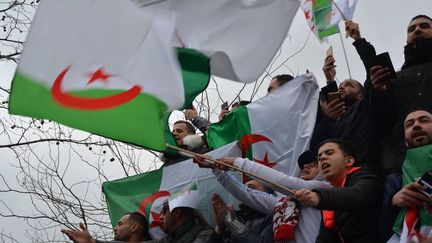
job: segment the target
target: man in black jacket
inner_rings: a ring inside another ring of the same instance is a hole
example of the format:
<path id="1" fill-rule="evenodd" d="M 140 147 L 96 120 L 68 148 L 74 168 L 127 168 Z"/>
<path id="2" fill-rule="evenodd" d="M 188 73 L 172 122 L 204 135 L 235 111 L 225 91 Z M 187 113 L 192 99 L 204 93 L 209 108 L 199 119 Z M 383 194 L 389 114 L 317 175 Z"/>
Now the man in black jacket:
<path id="1" fill-rule="evenodd" d="M 405 62 L 400 71 L 396 73 L 396 77 L 393 81 L 389 79 L 390 72 L 389 68 L 377 65 L 371 68 L 371 81 L 375 91 L 372 96 L 372 101 L 376 107 L 382 104 L 383 100 L 387 99 L 387 103 L 381 111 L 381 116 L 383 123 L 382 127 L 387 127 L 387 133 L 384 140 L 384 146 L 382 159 L 383 167 L 385 174 L 399 173 L 405 156 L 405 150 L 403 128 L 404 117 L 408 111 L 416 107 L 424 107 L 430 109 L 432 106 L 432 19 L 424 15 L 417 15 L 410 22 L 407 29 L 407 44 L 404 51 L 405 55 Z"/>
<path id="2" fill-rule="evenodd" d="M 321 109 L 318 112 L 317 121 L 311 141 L 310 148 L 316 152 L 316 145 L 329 138 L 339 138 L 351 141 L 354 145 L 359 154 L 359 160 L 355 163 L 362 166 L 366 164 L 377 172 L 379 171 L 379 157 L 380 147 L 375 136 L 376 132 L 375 122 L 371 119 L 374 117 L 369 102 L 369 97 L 371 86 L 369 79 L 369 75 L 367 74 L 364 88 L 358 81 L 352 79 L 348 79 L 344 81 L 337 87 L 335 79 L 336 73 L 334 56 L 328 56 L 323 67 L 323 71 L 327 80 L 327 86 L 322 89 L 320 105 Z M 361 36 L 358 24 L 351 21 L 346 21 L 346 31 L 354 40 L 353 44 L 362 60 L 366 70 L 370 69 L 372 58 L 376 55 L 374 47 Z M 339 91 L 339 97 L 333 100 L 328 95 L 328 91 Z"/>
<path id="3" fill-rule="evenodd" d="M 380 242 L 378 232 L 379 203 L 381 198 L 382 187 L 379 178 L 366 168 L 353 167 L 356 161 L 356 156 L 352 144 L 344 140 L 336 139 L 329 139 L 319 145 L 318 159 L 320 174 L 332 184 L 333 188 L 323 188 L 310 190 L 304 189 L 296 191 L 297 200 L 305 207 L 313 207 L 323 210 L 323 219 L 318 237 L 316 242 L 329 242 L 371 243 Z"/>
<path id="4" fill-rule="evenodd" d="M 404 161 L 404 176 L 400 175 L 395 175 L 389 178 L 385 193 L 383 199 L 383 206 L 381 220 L 381 230 L 383 240 L 387 241 L 393 234 L 393 226 L 397 216 L 402 208 L 416 207 L 421 208 L 426 204 L 429 198 L 420 192 L 423 188 L 420 184 L 412 180 L 412 178 L 420 177 L 426 170 L 430 170 L 432 162 L 430 155 L 430 150 L 432 142 L 432 114 L 428 111 L 421 108 L 417 108 L 408 113 L 405 119 L 404 126 L 405 142 L 408 150 Z M 396 227 L 396 232 L 400 234 L 400 228 Z M 414 176 L 412 174 L 413 171 L 418 173 Z M 403 177 L 405 181 L 403 182 Z"/>

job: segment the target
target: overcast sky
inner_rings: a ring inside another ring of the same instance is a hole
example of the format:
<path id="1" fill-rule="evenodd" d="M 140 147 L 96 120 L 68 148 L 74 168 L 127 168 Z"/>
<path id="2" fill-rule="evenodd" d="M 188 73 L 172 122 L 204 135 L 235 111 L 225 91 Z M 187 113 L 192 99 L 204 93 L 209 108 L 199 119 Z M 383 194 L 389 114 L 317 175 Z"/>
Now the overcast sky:
<path id="1" fill-rule="evenodd" d="M 389 51 L 395 69 L 399 69 L 403 63 L 403 50 L 406 40 L 406 29 L 410 19 L 417 14 L 424 14 L 432 16 L 432 0 L 379 0 L 359 0 L 353 20 L 359 23 L 362 36 L 374 45 L 378 53 Z M 306 40 L 310 31 L 305 20 L 303 13 L 299 11 L 293 22 L 287 38 L 282 47 L 281 55 L 277 60 L 276 64 L 287 58 L 301 49 L 304 44 L 304 49 L 285 63 L 281 68 L 275 71 L 274 75 L 288 73 L 296 75 L 303 73 L 307 69 L 314 73 L 323 87 L 325 80 L 321 70 L 327 49 L 331 44 L 336 59 L 338 80 L 348 79 L 347 65 L 343 56 L 342 44 L 339 35 L 330 37 L 328 43 L 320 43 L 312 33 L 307 42 Z M 349 64 L 353 78 L 363 82 L 366 76 L 363 66 L 351 43 L 352 39 L 345 39 L 345 34 L 342 30 L 343 41 L 348 54 Z M 218 85 L 221 91 L 222 99 L 232 101 L 242 86 L 238 83 L 218 79 Z M 18 221 L 4 218 L 0 218 L 0 231 L 12 232 L 25 242 L 22 236 L 24 225 Z M 16 66 L 11 63 L 0 62 L 0 84 L 8 89 Z M 14 158 L 9 150 L 0 149 L 0 171 L 12 171 L 8 162 Z M 211 84 L 209 92 L 211 96 L 211 104 L 217 114 L 221 103 L 216 97 L 216 93 L 211 90 L 215 85 Z M 249 84 L 241 94 L 241 99 L 250 99 L 253 85 Z M 269 79 L 265 80 L 255 99 L 265 95 Z M 24 208 L 26 202 L 19 202 Z M 216 113 L 211 120 L 216 121 Z M 116 178 L 114 173 L 112 179 Z"/>

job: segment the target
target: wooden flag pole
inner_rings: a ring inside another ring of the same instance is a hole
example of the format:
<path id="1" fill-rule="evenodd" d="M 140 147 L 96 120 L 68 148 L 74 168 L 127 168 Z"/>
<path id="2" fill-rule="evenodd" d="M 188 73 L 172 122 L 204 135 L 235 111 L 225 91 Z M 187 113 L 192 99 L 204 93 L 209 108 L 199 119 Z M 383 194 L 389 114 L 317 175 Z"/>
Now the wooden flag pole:
<path id="1" fill-rule="evenodd" d="M 288 192 L 294 196 L 295 196 L 295 192 L 294 190 L 281 185 L 280 185 L 268 180 L 254 174 L 246 171 L 237 167 L 212 158 L 212 157 L 205 155 L 186 150 L 169 144 L 166 144 L 167 147 L 178 151 L 182 154 L 189 157 L 193 157 L 196 156 L 207 160 L 213 163 L 214 164 L 216 163 L 221 164 L 228 167 L 233 170 L 241 172 L 247 175 L 255 178 L 265 182 L 271 185 L 279 188 L 283 190 L 284 191 Z"/>

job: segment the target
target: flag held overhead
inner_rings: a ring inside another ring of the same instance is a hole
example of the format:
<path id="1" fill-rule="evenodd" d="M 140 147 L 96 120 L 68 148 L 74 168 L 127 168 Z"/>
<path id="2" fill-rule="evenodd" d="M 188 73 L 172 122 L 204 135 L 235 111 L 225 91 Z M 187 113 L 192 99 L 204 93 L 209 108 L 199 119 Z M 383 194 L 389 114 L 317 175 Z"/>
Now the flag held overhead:
<path id="1" fill-rule="evenodd" d="M 166 18 L 148 17 L 132 1 L 99 0 L 59 1 L 47 0 L 40 4 L 23 54 L 12 84 L 9 111 L 13 114 L 53 120 L 68 126 L 121 141 L 160 151 L 165 150 L 164 130 L 160 118 L 167 111 L 181 107 L 185 101 L 182 74 L 191 75 L 198 71 L 207 75 L 201 75 L 205 88 L 208 80 L 208 58 L 193 50 L 175 52 L 171 45 L 171 39 L 174 27 L 174 19 Z M 187 68 L 188 72 L 182 73 L 177 56 L 186 62 L 194 60 Z"/>

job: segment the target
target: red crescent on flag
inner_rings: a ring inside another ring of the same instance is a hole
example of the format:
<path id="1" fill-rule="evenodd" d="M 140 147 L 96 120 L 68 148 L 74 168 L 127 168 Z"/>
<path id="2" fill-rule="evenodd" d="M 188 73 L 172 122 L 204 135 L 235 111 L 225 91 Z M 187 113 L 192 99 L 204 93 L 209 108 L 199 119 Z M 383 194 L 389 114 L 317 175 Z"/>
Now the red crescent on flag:
<path id="1" fill-rule="evenodd" d="M 163 197 L 172 195 L 171 194 L 171 193 L 167 191 L 158 191 L 147 197 L 141 201 L 139 210 L 137 211 L 146 216 L 146 211 L 145 211 L 147 206 L 152 203 L 157 199 Z"/>
<path id="2" fill-rule="evenodd" d="M 242 157 L 245 157 L 246 153 L 246 152 L 252 144 L 263 141 L 267 141 L 271 143 L 273 142 L 267 137 L 259 134 L 247 134 L 245 135 L 244 135 L 240 138 L 239 143 L 242 153 Z M 266 153 L 264 159 L 262 160 L 258 160 L 254 158 L 254 161 L 269 167 L 272 168 L 277 163 L 270 162 L 268 159 L 268 153 Z M 250 178 L 244 174 L 243 175 L 243 182 L 245 183 L 250 180 Z"/>
<path id="3" fill-rule="evenodd" d="M 64 106 L 71 108 L 85 110 L 98 110 L 111 108 L 119 106 L 126 103 L 130 101 L 136 97 L 141 93 L 141 87 L 137 85 L 134 86 L 128 90 L 118 94 L 105 97 L 97 98 L 90 98 L 75 96 L 69 93 L 65 92 L 61 89 L 61 85 L 66 74 L 70 70 L 70 65 L 60 73 L 55 80 L 51 90 L 51 94 L 55 101 L 59 103 Z"/>
<path id="4" fill-rule="evenodd" d="M 243 154 L 245 154 L 248 149 L 252 144 L 263 141 L 267 141 L 271 143 L 273 142 L 268 138 L 265 136 L 258 134 L 246 134 L 241 137 L 239 141 L 241 148 Z"/>

